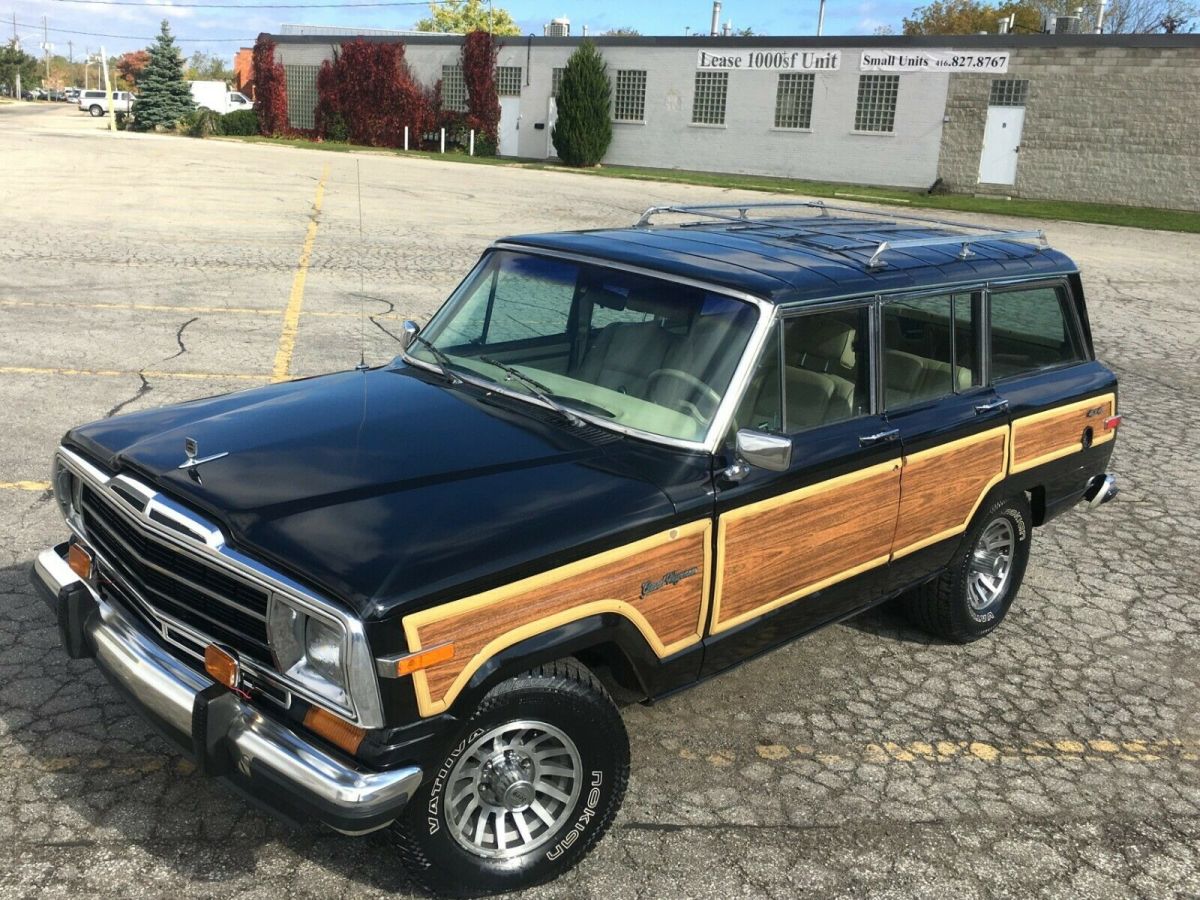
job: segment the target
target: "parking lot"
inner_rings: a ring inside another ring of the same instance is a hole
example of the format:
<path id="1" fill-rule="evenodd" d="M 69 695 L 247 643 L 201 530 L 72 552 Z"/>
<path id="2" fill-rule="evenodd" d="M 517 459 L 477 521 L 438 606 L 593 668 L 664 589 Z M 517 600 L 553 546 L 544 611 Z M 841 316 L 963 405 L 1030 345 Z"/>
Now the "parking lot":
<path id="1" fill-rule="evenodd" d="M 1200 895 L 1200 456 L 1189 426 L 1200 391 L 1200 300 L 1195 285 L 1200 236 L 1048 222 L 1050 240 L 1081 264 L 1098 352 L 1120 374 L 1123 427 L 1113 461 L 1122 496 L 1097 512 L 1074 511 L 1037 533 L 1025 587 L 1001 630 L 965 648 L 930 641 L 887 608 L 821 632 L 656 706 L 627 708 L 634 771 L 626 804 L 607 840 L 569 877 L 532 893 L 538 897 L 1163 897 Z M 507 233 L 629 224 L 651 203 L 739 199 L 722 190 L 369 154 L 348 154 L 151 135 L 110 134 L 67 105 L 0 104 L 0 896 L 407 896 L 411 889 L 384 835 L 356 839 L 282 826 L 195 772 L 121 701 L 90 662 L 66 659 L 49 612 L 26 581 L 33 554 L 65 535 L 45 482 L 55 441 L 74 423 L 192 398 L 391 358 L 402 318 L 427 318 L 490 241 Z"/>

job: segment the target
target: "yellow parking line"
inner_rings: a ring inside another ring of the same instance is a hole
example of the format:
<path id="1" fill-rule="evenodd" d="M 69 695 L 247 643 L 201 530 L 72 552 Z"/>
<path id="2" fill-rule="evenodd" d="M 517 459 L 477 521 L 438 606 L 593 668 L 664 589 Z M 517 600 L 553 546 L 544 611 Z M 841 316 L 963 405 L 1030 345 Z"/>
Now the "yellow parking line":
<path id="1" fill-rule="evenodd" d="M 278 310 L 273 308 L 184 306 L 153 304 L 119 303 L 72 303 L 66 306 L 67 310 L 84 309 L 159 312 L 216 315 L 227 314 L 272 317 L 278 316 Z M 302 311 L 301 315 L 306 317 L 329 318 L 360 318 L 361 312 L 357 311 Z M 43 302 L 0 299 L 0 307 L 38 308 L 48 306 Z M 398 319 L 402 318 L 398 313 L 376 314 L 374 319 Z M 62 307 L 57 307 L 58 312 L 62 312 Z"/>
<path id="2" fill-rule="evenodd" d="M 49 482 L 35 481 L 14 481 L 10 482 L 0 482 L 0 490 L 39 492 L 47 490 L 51 487 Z"/>
<path id="3" fill-rule="evenodd" d="M 270 380 L 270 376 L 263 374 L 236 373 L 179 372 L 148 370 L 136 371 L 98 369 L 94 370 L 66 368 L 14 366 L 0 366 L 0 374 L 29 375 L 83 376 L 98 377 L 135 377 L 142 375 L 148 378 L 191 380 L 235 380 L 266 381 Z"/>
<path id="4" fill-rule="evenodd" d="M 303 302 L 304 289 L 317 229 L 329 168 L 328 163 L 323 169 L 321 177 L 318 183 L 304 243 L 294 277 L 288 304 L 284 313 L 282 328 L 272 374 L 272 383 L 288 379 Z"/>

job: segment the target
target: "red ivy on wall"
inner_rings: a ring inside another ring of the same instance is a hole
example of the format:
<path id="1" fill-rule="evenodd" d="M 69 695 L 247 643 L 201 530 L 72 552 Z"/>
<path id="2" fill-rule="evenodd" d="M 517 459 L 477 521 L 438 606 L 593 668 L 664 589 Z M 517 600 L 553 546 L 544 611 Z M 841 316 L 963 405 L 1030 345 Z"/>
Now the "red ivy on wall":
<path id="1" fill-rule="evenodd" d="M 255 108 L 257 112 L 260 134 L 267 136 L 282 134 L 288 131 L 286 76 L 284 66 L 275 59 L 275 43 L 268 37 L 262 36 L 256 42 L 252 57 L 253 76 L 256 92 Z"/>
<path id="2" fill-rule="evenodd" d="M 500 107 L 496 84 L 496 65 L 499 46 L 494 35 L 485 31 L 473 31 L 465 36 L 461 51 L 463 75 L 467 91 L 467 126 L 477 131 L 494 153 L 498 138 Z"/>
<path id="3" fill-rule="evenodd" d="M 405 125 L 410 129 L 410 146 L 416 146 L 424 132 L 432 130 L 437 124 L 437 103 L 436 90 L 423 88 L 413 75 L 405 60 L 405 49 L 402 43 L 371 42 L 360 38 L 344 43 L 332 62 L 326 61 L 318 74 L 317 132 L 322 137 L 340 137 L 330 133 L 334 124 L 352 142 L 370 146 L 403 147 Z"/>

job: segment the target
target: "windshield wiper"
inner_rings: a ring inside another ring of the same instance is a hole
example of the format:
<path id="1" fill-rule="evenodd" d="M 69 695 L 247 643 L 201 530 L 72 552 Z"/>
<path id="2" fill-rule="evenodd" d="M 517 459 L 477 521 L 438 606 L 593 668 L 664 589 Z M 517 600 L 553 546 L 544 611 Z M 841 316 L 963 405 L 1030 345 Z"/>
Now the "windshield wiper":
<path id="1" fill-rule="evenodd" d="M 549 388 L 512 366 L 488 356 L 479 356 L 480 361 L 499 368 L 509 376 L 509 380 L 515 378 L 524 384 L 536 397 L 566 418 L 572 425 L 583 425 L 582 420 L 574 413 L 561 403 L 554 399 Z"/>
<path id="2" fill-rule="evenodd" d="M 434 357 L 436 361 L 441 374 L 454 384 L 458 384 L 462 383 L 462 379 L 450 370 L 451 362 L 449 357 L 426 338 L 419 334 L 412 334 L 411 338 L 429 350 Z"/>

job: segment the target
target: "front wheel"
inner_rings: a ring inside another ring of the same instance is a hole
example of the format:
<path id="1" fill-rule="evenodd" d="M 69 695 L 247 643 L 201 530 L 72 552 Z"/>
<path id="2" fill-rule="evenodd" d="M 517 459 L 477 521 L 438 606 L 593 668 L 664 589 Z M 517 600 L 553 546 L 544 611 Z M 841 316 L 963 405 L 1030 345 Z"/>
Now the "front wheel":
<path id="1" fill-rule="evenodd" d="M 629 740 L 616 705 L 589 671 L 574 661 L 558 661 L 499 684 L 483 700 L 436 772 L 420 788 L 393 827 L 403 861 L 416 881 L 433 893 L 463 897 L 519 890 L 554 879 L 576 865 L 608 830 L 623 800 L 629 772 Z"/>
<path id="2" fill-rule="evenodd" d="M 956 556 L 938 578 L 914 590 L 904 598 L 905 609 L 914 624 L 926 631 L 958 643 L 968 643 L 989 634 L 1005 617 L 1021 585 L 1029 558 L 1032 532 L 1030 508 L 1024 494 L 991 502 L 980 510 L 965 534 Z"/>
<path id="3" fill-rule="evenodd" d="M 89 112 L 92 117 L 99 117 L 104 115 L 104 111 L 102 107 L 98 105 L 93 105 L 89 108 Z"/>

